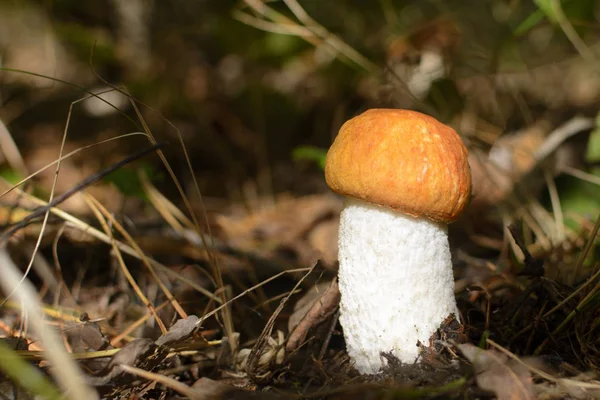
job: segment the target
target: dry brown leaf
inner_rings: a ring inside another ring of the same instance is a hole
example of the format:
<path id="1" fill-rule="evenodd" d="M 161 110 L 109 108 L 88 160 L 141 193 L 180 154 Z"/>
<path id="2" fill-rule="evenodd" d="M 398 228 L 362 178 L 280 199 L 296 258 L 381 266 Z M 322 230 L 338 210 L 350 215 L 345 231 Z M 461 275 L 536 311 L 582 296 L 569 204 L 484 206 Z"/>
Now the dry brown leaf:
<path id="1" fill-rule="evenodd" d="M 196 315 L 191 315 L 186 318 L 178 320 L 166 333 L 161 336 L 156 340 L 155 344 L 160 345 L 172 345 L 176 343 L 186 339 L 192 335 L 197 328 L 197 326 L 199 319 Z"/>
<path id="2" fill-rule="evenodd" d="M 472 364 L 475 371 L 477 384 L 481 389 L 493 392 L 497 396 L 498 400 L 527 400 L 535 398 L 532 380 L 532 378 L 527 367 L 515 360 L 511 359 L 504 354 L 493 350 L 483 350 L 469 343 L 457 345 L 463 354 Z"/>
<path id="3" fill-rule="evenodd" d="M 227 384 L 217 381 L 211 379 L 206 377 L 202 377 L 194 383 L 192 387 L 197 394 L 198 398 L 209 399 L 221 399 L 225 398 L 230 395 L 232 391 L 240 390 Z"/>
<path id="4" fill-rule="evenodd" d="M 318 239 L 320 248 L 314 248 L 315 238 L 309 238 L 312 231 L 316 229 L 322 224 L 336 218 L 340 211 L 342 203 L 340 199 L 331 195 L 315 195 L 298 198 L 283 197 L 272 206 L 244 217 L 217 216 L 217 223 L 221 230 L 228 245 L 234 248 L 269 258 L 292 253 L 301 264 L 311 263 L 325 255 L 331 256 L 337 250 L 325 250 L 323 247 L 325 240 Z M 329 242 L 335 244 L 335 240 Z"/>
<path id="5" fill-rule="evenodd" d="M 94 322 L 86 321 L 69 328 L 66 331 L 67 338 L 73 352 L 99 351 L 107 347 L 109 342 L 107 338 L 102 333 L 98 324 Z"/>
<path id="6" fill-rule="evenodd" d="M 203 377 L 196 381 L 192 387 L 197 394 L 195 398 L 207 400 L 218 400 L 225 399 L 229 400 L 264 399 L 280 399 L 281 397 L 275 394 L 263 392 L 257 392 L 246 390 L 218 381 L 213 380 L 209 378 Z"/>

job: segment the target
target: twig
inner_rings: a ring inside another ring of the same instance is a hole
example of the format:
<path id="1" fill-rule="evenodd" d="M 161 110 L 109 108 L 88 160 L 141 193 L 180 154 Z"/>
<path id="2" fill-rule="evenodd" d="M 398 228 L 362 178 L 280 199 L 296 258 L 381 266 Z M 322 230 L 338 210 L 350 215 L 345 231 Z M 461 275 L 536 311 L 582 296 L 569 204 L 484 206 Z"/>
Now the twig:
<path id="1" fill-rule="evenodd" d="M 318 360 L 321 361 L 325 355 L 325 353 L 328 347 L 333 333 L 337 324 L 339 317 L 340 312 L 338 308 L 333 317 L 326 337 L 323 343 L 321 350 L 319 354 Z"/>
<path id="2" fill-rule="evenodd" d="M 154 382 L 160 383 L 168 387 L 190 399 L 199 399 L 205 397 L 200 393 L 196 392 L 194 389 L 175 379 L 166 376 L 129 365 L 122 364 L 118 367 L 123 371 Z"/>
<path id="3" fill-rule="evenodd" d="M 291 333 L 286 344 L 286 351 L 290 352 L 296 350 L 301 342 L 305 339 L 310 329 L 320 324 L 330 317 L 334 313 L 338 306 L 339 302 L 340 294 L 338 286 L 337 279 L 334 279 L 329 286 L 319 298 L 314 303 Z"/>
<path id="4" fill-rule="evenodd" d="M 544 262 L 543 260 L 532 257 L 524 243 L 523 243 L 515 225 L 513 223 L 507 227 L 512 236 L 516 244 L 524 254 L 524 261 L 525 265 L 522 271 L 517 275 L 523 275 L 528 276 L 539 277 L 543 276 L 545 272 L 544 267 Z"/>

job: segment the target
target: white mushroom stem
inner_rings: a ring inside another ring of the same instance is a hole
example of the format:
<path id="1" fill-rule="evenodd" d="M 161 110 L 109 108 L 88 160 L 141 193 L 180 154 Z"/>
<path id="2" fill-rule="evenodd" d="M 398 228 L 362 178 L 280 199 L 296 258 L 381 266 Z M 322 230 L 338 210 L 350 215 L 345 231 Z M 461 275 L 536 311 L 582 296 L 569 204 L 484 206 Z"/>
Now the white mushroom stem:
<path id="1" fill-rule="evenodd" d="M 454 294 L 454 283 L 447 234 L 447 226 L 424 218 L 414 218 L 387 208 L 375 206 L 359 200 L 348 198 L 341 215 L 339 235 L 339 286 L 341 294 L 340 319 L 344 332 L 348 354 L 354 360 L 357 370 L 364 374 L 378 373 L 386 363 L 380 352 L 391 352 L 403 363 L 415 363 L 419 354 L 418 341 L 427 346 L 432 335 L 450 314 L 458 315 Z"/>

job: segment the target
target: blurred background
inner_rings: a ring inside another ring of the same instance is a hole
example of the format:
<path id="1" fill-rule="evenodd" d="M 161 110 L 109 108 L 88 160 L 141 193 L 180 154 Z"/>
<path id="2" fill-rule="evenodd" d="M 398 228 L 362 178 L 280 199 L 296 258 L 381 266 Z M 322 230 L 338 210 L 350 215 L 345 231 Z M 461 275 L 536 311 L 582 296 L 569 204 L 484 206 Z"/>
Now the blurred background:
<path id="1" fill-rule="evenodd" d="M 191 195 L 195 210 L 242 216 L 280 204 L 283 199 L 328 192 L 321 174 L 324 154 L 344 120 L 372 107 L 410 108 L 431 114 L 459 131 L 470 150 L 474 182 L 473 206 L 460 227 L 471 246 L 469 253 L 506 250 L 505 226 L 512 221 L 524 221 L 538 251 L 550 251 L 596 216 L 600 200 L 599 178 L 600 142 L 595 132 L 600 96 L 600 4 L 594 0 L 370 1 L 355 0 L 195 1 L 106 0 L 96 1 L 0 1 L 0 120 L 4 123 L 1 164 L 3 177 L 14 181 L 56 160 L 66 131 L 64 153 L 147 127 L 159 141 L 169 141 L 164 153 L 189 194 L 196 178 L 205 202 Z M 147 204 L 140 192 L 137 171 L 141 166 L 161 192 L 174 199 L 175 186 L 156 157 L 147 157 L 89 189 L 109 209 L 123 213 L 144 213 Z M 147 144 L 147 138 L 135 136 L 105 143 L 77 154 L 62 163 L 57 189 L 59 193 Z M 221 216 L 217 225 L 230 237 L 244 230 L 237 219 Z M 310 212 L 310 222 L 335 217 L 339 201 Z M 48 192 L 52 186 L 53 167 L 33 179 L 37 191 Z M 74 197 L 63 206 L 73 213 L 90 213 L 82 199 Z M 278 229 L 253 230 L 255 239 L 277 234 Z M 300 214 L 295 208 L 283 208 L 282 218 Z M 188 170 L 180 136 L 189 154 L 192 170 Z M 85 99 L 89 92 L 98 94 L 111 105 L 94 98 Z M 317 248 L 336 247 L 334 238 Z M 135 108 L 125 93 L 135 98 Z"/>

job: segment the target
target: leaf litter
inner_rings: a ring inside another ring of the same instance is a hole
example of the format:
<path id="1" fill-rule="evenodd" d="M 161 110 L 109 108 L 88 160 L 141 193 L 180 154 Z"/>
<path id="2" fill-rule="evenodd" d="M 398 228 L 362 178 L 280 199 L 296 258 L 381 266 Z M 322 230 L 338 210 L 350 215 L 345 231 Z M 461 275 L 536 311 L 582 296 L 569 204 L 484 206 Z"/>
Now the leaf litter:
<path id="1" fill-rule="evenodd" d="M 517 285 L 516 276 L 503 281 L 502 285 L 492 284 L 499 276 L 493 269 L 480 270 L 463 284 L 468 290 L 458 294 L 462 310 L 471 310 L 463 316 L 466 330 L 458 336 L 445 334 L 432 338 L 432 345 L 440 345 L 434 354 L 423 353 L 423 363 L 414 366 L 398 365 L 389 357 L 389 369 L 376 379 L 357 376 L 345 354 L 336 315 L 339 292 L 330 266 L 316 265 L 310 274 L 283 285 L 289 289 L 271 303 L 280 305 L 275 308 L 263 301 L 273 295 L 278 285 L 258 284 L 229 306 L 244 305 L 239 311 L 241 317 L 236 324 L 242 331 L 231 337 L 219 336 L 219 320 L 192 315 L 184 319 L 174 319 L 168 331 L 155 339 L 128 339 L 115 355 L 82 362 L 90 371 L 89 381 L 107 398 L 121 398 L 129 393 L 153 392 L 158 389 L 148 381 L 123 371 L 123 365 L 158 373 L 182 369 L 180 375 L 201 398 L 251 398 L 262 395 L 281 399 L 295 396 L 288 383 L 296 380 L 313 398 L 359 398 L 371 393 L 434 397 L 473 390 L 465 379 L 470 364 L 477 390 L 493 393 L 500 399 L 530 399 L 543 394 L 552 399 L 567 395 L 584 399 L 599 389 L 593 372 L 586 375 L 571 363 L 567 352 L 559 359 L 536 356 L 520 359 L 553 366 L 554 370 L 549 376 L 560 373 L 570 376 L 568 385 L 559 379 L 551 381 L 497 350 L 476 347 L 472 343 L 488 335 L 501 338 L 512 347 L 534 349 L 542 343 L 547 328 L 526 317 L 540 307 L 548 311 L 551 305 L 576 307 L 583 295 L 593 293 L 585 290 L 570 302 L 564 301 L 572 290 L 544 277 L 543 254 L 531 255 L 520 234 L 519 226 L 514 224 L 511 228 L 516 245 L 524 256 L 521 272 L 526 286 Z M 80 322 L 63 330 L 73 352 L 99 354 L 112 348 L 108 344 L 114 328 L 102 321 L 92 321 L 84 315 Z M 237 218 L 243 232 L 253 231 L 277 214 L 277 224 L 296 226 L 293 218 L 299 211 L 290 213 L 292 199 L 286 199 L 280 215 L 273 211 L 255 215 L 246 223 Z M 326 197 L 323 206 L 315 207 L 316 217 L 293 231 L 300 240 L 306 240 L 309 231 L 321 223 L 329 223 L 332 214 Z M 269 246 L 254 245 L 240 246 L 243 251 L 232 257 L 247 263 L 242 254 L 254 252 L 253 264 L 277 256 Z M 252 238 L 265 243 L 276 241 L 281 232 L 276 228 L 269 234 Z M 139 315 L 142 310 L 138 306 L 113 309 L 112 324 L 126 309 Z M 230 246 L 239 239 L 228 240 L 227 234 L 233 234 L 231 223 L 217 240 Z M 314 204 L 318 198 L 298 199 L 297 208 L 305 210 L 307 204 Z M 110 309 L 110 303 L 119 299 L 115 291 L 111 298 L 106 298 L 102 313 Z M 139 326 L 136 331 L 145 335 L 156 335 L 158 331 Z M 200 275 L 193 278 L 203 285 L 210 283 Z M 199 304 L 211 308 L 211 300 L 202 299 Z M 252 340 L 251 329 L 258 329 L 257 340 Z M 550 342 L 545 345 L 557 351 L 556 343 Z M 559 341 L 570 338 L 562 334 L 554 339 Z M 294 237 L 288 230 L 287 242 L 294 241 Z M 585 312 L 574 321 L 581 325 Z M 588 384 L 580 386 L 574 384 L 579 379 Z M 294 252 L 301 252 L 304 247 L 295 247 Z M 554 321 L 551 314 L 545 324 Z M 463 343 L 466 336 L 471 343 Z"/>

